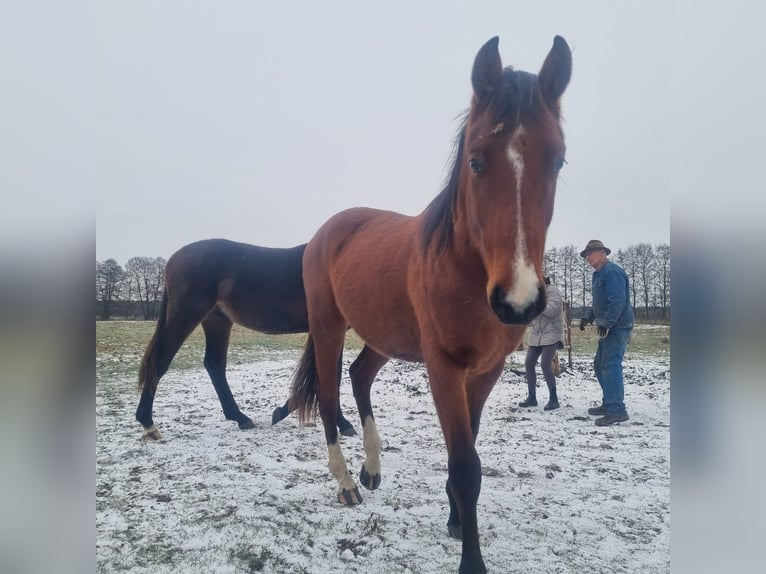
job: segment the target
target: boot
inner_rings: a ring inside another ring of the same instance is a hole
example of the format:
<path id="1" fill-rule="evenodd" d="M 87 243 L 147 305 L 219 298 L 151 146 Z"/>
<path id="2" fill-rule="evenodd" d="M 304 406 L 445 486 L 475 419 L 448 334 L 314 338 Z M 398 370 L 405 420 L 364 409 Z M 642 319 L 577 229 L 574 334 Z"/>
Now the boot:
<path id="1" fill-rule="evenodd" d="M 549 389 L 550 394 L 548 403 L 544 406 L 544 410 L 546 411 L 558 409 L 560 406 L 558 401 L 557 394 L 555 387 L 553 389 Z"/>
<path id="2" fill-rule="evenodd" d="M 629 420 L 628 413 L 620 415 L 611 415 L 607 414 L 595 420 L 595 426 L 608 426 Z"/>

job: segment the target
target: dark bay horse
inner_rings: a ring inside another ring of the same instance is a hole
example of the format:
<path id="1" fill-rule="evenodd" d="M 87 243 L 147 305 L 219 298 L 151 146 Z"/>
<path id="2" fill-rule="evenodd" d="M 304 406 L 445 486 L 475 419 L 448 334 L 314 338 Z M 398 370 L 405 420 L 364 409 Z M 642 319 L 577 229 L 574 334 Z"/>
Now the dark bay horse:
<path id="1" fill-rule="evenodd" d="M 145 352 L 139 371 L 139 388 L 142 392 L 135 418 L 143 425 L 145 439 L 158 440 L 161 436 L 152 419 L 153 403 L 159 380 L 167 371 L 173 359 L 183 343 L 198 325 L 202 324 L 206 342 L 204 363 L 220 401 L 226 419 L 236 421 L 241 429 L 254 428 L 253 420 L 241 412 L 231 392 L 226 376 L 226 361 L 230 334 L 234 322 L 251 329 L 268 334 L 305 333 L 308 329 L 307 309 L 302 277 L 302 259 L 306 244 L 284 249 L 262 247 L 220 239 L 208 239 L 186 245 L 173 254 L 166 265 L 163 297 L 155 332 Z M 339 406 L 336 417 L 341 434 L 355 435 L 353 427 L 343 416 Z M 274 411 L 272 424 L 282 420 L 291 410 L 289 402 Z"/>
<path id="2" fill-rule="evenodd" d="M 571 53 L 564 39 L 557 36 L 537 76 L 502 66 L 496 37 L 487 42 L 476 55 L 472 73 L 473 98 L 457 141 L 455 162 L 445 188 L 419 216 L 411 217 L 392 212 L 363 208 L 349 209 L 330 218 L 310 241 L 302 258 L 309 319 L 309 340 L 294 378 L 293 393 L 302 420 L 310 419 L 318 406 L 327 439 L 330 471 L 338 481 L 338 501 L 349 506 L 362 501 L 342 454 L 335 425 L 338 402 L 337 357 L 342 348 L 347 327 L 352 327 L 368 346 L 349 370 L 363 428 L 365 459 L 358 479 L 371 490 L 380 485 L 380 441 L 370 403 L 370 388 L 378 371 L 391 358 L 424 362 L 448 453 L 449 534 L 462 540 L 461 573 L 486 572 L 479 545 L 476 508 L 481 482 L 481 467 L 475 446 L 483 405 L 503 369 L 507 355 L 517 348 L 527 324 L 545 308 L 543 265 L 545 238 L 552 216 L 558 174 L 564 163 L 565 149 L 558 104 L 571 76 Z"/>

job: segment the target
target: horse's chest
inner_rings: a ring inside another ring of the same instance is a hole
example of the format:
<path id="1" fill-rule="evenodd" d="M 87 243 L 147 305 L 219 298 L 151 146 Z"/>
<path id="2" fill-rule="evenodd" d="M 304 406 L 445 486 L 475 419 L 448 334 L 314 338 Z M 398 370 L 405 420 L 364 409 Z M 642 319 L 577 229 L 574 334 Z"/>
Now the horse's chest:
<path id="1" fill-rule="evenodd" d="M 472 314 L 468 313 L 459 315 L 444 314 L 435 326 L 435 334 L 440 346 L 444 352 L 460 363 L 479 371 L 491 368 L 515 349 L 523 334 L 523 328 L 517 329 L 504 325 L 492 316 L 488 317 L 486 313 L 477 312 Z"/>
<path id="2" fill-rule="evenodd" d="M 508 343 L 508 337 L 500 332 L 493 337 L 485 334 L 471 338 L 467 337 L 458 338 L 453 344 L 446 347 L 449 354 L 459 362 L 477 371 L 482 371 L 490 369 L 500 360 L 504 358 L 513 350 L 513 346 Z"/>

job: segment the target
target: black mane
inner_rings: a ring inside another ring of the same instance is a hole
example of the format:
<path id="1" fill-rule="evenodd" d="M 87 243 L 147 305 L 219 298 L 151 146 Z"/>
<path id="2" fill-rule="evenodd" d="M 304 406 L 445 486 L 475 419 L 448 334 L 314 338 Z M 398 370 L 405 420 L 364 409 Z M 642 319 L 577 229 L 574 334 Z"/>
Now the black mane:
<path id="1" fill-rule="evenodd" d="M 438 253 L 444 251 L 453 241 L 454 229 L 453 224 L 459 181 L 462 165 L 461 159 L 464 148 L 468 113 L 463 120 L 454 146 L 455 150 L 449 178 L 443 189 L 431 202 L 426 209 L 423 230 L 423 248 L 427 248 L 435 240 Z M 496 123 L 504 123 L 504 129 L 514 131 L 523 117 L 536 111 L 542 102 L 536 75 L 521 71 L 516 71 L 509 67 L 503 70 L 504 88 L 492 99 L 482 104 L 479 110 L 491 109 L 495 116 Z"/>
<path id="2" fill-rule="evenodd" d="M 437 252 L 442 252 L 451 244 L 453 237 L 453 217 L 461 168 L 461 160 L 465 137 L 465 119 L 462 124 L 454 145 L 455 150 L 449 177 L 446 184 L 442 190 L 431 202 L 426 209 L 423 230 L 423 247 L 427 248 L 432 241 L 436 241 Z"/>

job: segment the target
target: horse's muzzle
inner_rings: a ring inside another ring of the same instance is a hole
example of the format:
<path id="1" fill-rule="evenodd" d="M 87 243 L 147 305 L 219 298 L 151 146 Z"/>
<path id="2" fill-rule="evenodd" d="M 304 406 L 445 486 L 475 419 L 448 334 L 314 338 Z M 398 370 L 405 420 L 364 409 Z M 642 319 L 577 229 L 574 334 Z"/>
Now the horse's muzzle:
<path id="1" fill-rule="evenodd" d="M 492 309 L 500 321 L 506 324 L 524 325 L 528 324 L 544 310 L 546 305 L 546 299 L 544 287 L 539 287 L 537 297 L 529 304 L 521 310 L 505 301 L 505 296 L 501 288 L 498 285 L 493 291 L 490 300 L 490 304 Z"/>

